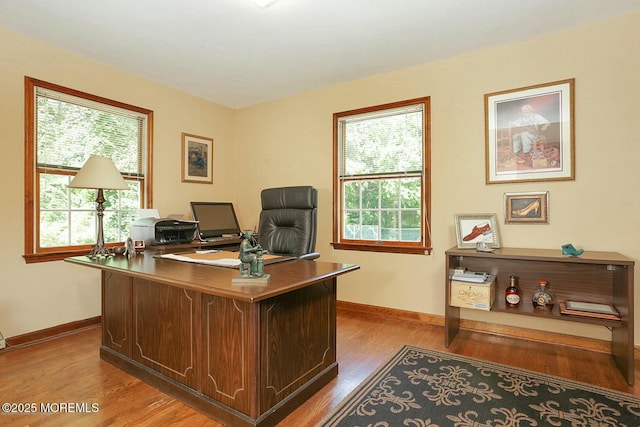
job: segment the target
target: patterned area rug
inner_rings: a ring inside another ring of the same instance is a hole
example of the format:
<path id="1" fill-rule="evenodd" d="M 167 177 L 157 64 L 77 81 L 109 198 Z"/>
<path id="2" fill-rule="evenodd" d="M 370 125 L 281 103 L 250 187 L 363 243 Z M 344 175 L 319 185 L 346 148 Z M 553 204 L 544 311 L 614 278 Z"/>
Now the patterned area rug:
<path id="1" fill-rule="evenodd" d="M 621 426 L 640 427 L 640 398 L 624 393 L 510 367 L 459 356 L 405 345 L 395 356 L 372 374 L 337 407 L 323 422 L 322 426 L 365 427 L 386 427 L 407 426 L 412 427 L 461 426 L 487 427 L 506 426 Z"/>

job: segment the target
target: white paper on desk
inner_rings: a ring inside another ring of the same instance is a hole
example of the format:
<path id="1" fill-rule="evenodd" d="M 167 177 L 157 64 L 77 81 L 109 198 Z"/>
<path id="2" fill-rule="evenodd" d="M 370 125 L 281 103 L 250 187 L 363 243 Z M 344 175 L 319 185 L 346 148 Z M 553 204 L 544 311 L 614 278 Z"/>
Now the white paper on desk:
<path id="1" fill-rule="evenodd" d="M 158 209 L 138 209 L 138 218 L 160 218 Z"/>
<path id="2" fill-rule="evenodd" d="M 235 267 L 239 265 L 240 261 L 239 259 L 225 258 L 213 260 L 194 259 L 194 258 L 179 255 L 175 254 L 164 254 L 159 256 L 162 258 L 165 258 L 188 262 L 210 265 L 228 267 Z"/>

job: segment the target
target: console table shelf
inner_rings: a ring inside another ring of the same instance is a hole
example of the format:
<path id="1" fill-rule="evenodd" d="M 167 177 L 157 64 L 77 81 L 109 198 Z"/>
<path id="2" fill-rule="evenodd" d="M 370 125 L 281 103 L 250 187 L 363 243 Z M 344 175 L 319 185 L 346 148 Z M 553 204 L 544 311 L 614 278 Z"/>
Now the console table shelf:
<path id="1" fill-rule="evenodd" d="M 460 308 L 451 305 L 451 292 L 450 271 L 457 267 L 464 267 L 471 271 L 488 272 L 495 275 L 496 294 L 491 311 L 604 326 L 612 331 L 611 352 L 618 366 L 630 385 L 634 382 L 634 332 L 633 295 L 634 261 L 618 253 L 586 251 L 579 257 L 565 256 L 558 250 L 510 248 L 497 249 L 493 252 L 478 252 L 472 249 L 459 249 L 454 247 L 446 251 L 446 273 L 445 346 L 449 346 L 460 328 Z M 613 320 L 565 314 L 560 313 L 559 303 L 570 300 L 613 305 L 620 314 L 620 320 Z M 549 311 L 541 311 L 533 308 L 531 297 L 538 285 L 538 280 L 547 280 L 555 301 L 553 309 Z M 520 304 L 517 308 L 505 307 L 504 292 L 512 275 L 517 277 L 521 296 Z"/>

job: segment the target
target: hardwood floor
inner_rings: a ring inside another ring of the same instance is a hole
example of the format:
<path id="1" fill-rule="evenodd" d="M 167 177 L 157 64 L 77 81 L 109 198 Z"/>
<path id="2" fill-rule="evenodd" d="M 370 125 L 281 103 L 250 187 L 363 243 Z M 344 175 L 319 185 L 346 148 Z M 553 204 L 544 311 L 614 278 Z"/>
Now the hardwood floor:
<path id="1" fill-rule="evenodd" d="M 0 425 L 28 426 L 222 426 L 198 412 L 98 358 L 101 329 L 97 327 L 46 342 L 23 348 L 0 351 L 0 403 L 15 403 L 22 410 L 35 403 L 36 413 L 12 414 L 0 413 Z M 463 331 L 459 333 L 449 349 L 444 348 L 444 328 L 419 322 L 395 320 L 380 316 L 338 309 L 338 341 L 337 346 L 340 375 L 278 425 L 296 427 L 317 425 L 328 413 L 377 367 L 387 360 L 404 344 L 450 352 L 590 383 L 640 396 L 640 369 L 636 367 L 635 386 L 629 386 L 609 355 L 601 353 Z M 42 406 L 48 406 L 50 413 L 42 413 Z M 64 405 L 69 404 L 74 411 L 64 410 Z"/>

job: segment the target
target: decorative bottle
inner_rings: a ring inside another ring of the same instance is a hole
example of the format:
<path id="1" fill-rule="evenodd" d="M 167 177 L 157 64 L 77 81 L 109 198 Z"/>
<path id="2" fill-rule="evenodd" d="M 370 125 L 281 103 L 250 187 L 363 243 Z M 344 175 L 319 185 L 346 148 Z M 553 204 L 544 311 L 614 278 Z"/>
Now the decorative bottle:
<path id="1" fill-rule="evenodd" d="M 515 276 L 510 276 L 510 282 L 509 286 L 505 289 L 505 302 L 507 307 L 518 307 L 520 302 L 520 292 L 516 285 L 516 280 Z"/>
<path id="2" fill-rule="evenodd" d="M 534 308 L 542 310 L 550 310 L 553 308 L 554 302 L 552 294 L 547 290 L 548 282 L 544 280 L 540 280 L 538 289 L 533 293 L 532 297 L 532 301 Z"/>

